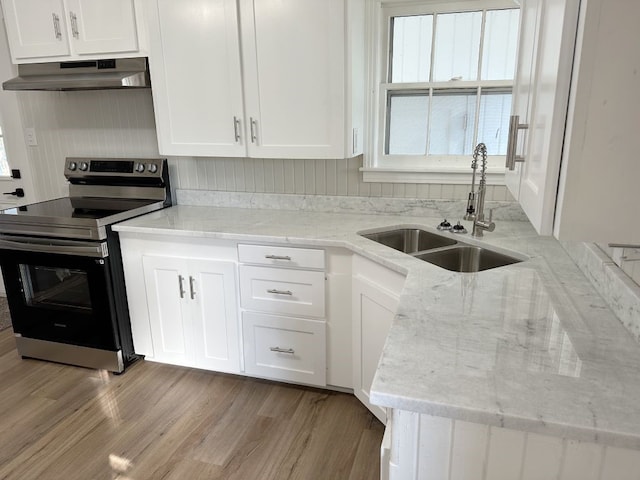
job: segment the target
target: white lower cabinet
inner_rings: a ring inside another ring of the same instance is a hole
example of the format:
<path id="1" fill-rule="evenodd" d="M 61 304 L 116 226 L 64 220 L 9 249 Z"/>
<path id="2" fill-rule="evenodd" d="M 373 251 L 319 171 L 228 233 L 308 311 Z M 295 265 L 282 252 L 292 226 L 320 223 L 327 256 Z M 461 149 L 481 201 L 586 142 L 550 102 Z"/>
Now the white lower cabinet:
<path id="1" fill-rule="evenodd" d="M 638 451 L 540 434 L 393 409 L 386 428 L 382 451 L 381 478 L 391 480 L 415 479 L 420 480 L 543 480 L 617 480 L 636 479 L 640 470 L 640 455 Z"/>
<path id="2" fill-rule="evenodd" d="M 397 273 L 354 254 L 353 261 L 352 311 L 353 345 L 352 353 L 353 357 L 353 386 L 355 396 L 379 419 L 384 423 L 386 422 L 386 413 L 384 409 L 370 403 L 369 398 L 369 393 L 385 342 L 395 316 L 398 304 L 398 298 L 404 284 L 405 277 Z"/>
<path id="3" fill-rule="evenodd" d="M 236 266 L 233 262 L 195 258 L 187 258 L 144 255 L 142 261 L 153 352 L 153 360 L 168 363 L 212 370 L 236 373 L 240 371 L 238 320 L 236 304 Z"/>
<path id="4" fill-rule="evenodd" d="M 320 386 L 326 385 L 326 341 L 325 322 L 321 321 L 270 315 L 251 312 L 243 312 L 243 328 L 245 372 L 250 375 Z"/>
<path id="5" fill-rule="evenodd" d="M 325 317 L 325 250 L 293 247 L 282 247 L 262 245 L 238 245 L 239 261 L 246 263 L 240 266 L 240 302 L 243 309 L 242 320 L 245 372 L 250 375 L 277 380 L 325 387 L 327 378 L 327 327 Z"/>

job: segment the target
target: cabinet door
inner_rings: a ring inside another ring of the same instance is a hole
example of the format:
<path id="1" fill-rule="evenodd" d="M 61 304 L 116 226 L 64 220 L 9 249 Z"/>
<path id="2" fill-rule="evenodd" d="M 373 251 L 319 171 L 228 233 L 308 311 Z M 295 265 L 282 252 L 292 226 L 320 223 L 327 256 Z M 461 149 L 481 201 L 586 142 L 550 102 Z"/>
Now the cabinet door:
<path id="1" fill-rule="evenodd" d="M 150 52 L 149 57 L 159 150 L 164 155 L 217 156 L 241 157 L 246 155 L 244 128 L 237 5 L 234 0 L 157 0 L 152 2 L 149 11 Z"/>
<path id="2" fill-rule="evenodd" d="M 3 0 L 2 4 L 9 43 L 13 61 L 37 57 L 47 57 L 69 55 L 70 51 L 68 42 L 66 18 L 62 0 Z"/>
<path id="3" fill-rule="evenodd" d="M 250 157 L 275 158 L 344 158 L 345 80 L 344 62 L 345 50 L 345 0 L 282 0 L 276 1 L 240 0 L 246 115 L 249 122 L 247 132 L 249 136 L 248 149 Z"/>
<path id="4" fill-rule="evenodd" d="M 635 210 L 640 164 L 638 160 L 638 137 L 640 122 L 640 93 L 639 84 L 640 60 L 640 31 L 636 25 L 640 15 L 640 2 L 616 0 L 605 2 L 583 2 L 572 86 L 560 189 L 554 234 L 561 240 L 574 240 L 633 245 L 640 245 L 640 227 Z"/>
<path id="5" fill-rule="evenodd" d="M 236 263 L 199 259 L 189 261 L 191 271 L 188 281 L 188 286 L 191 309 L 193 320 L 193 328 L 192 332 L 195 358 L 195 366 L 206 369 L 236 373 L 240 371 L 239 334 L 239 320 L 237 310 L 236 281 Z"/>
<path id="6" fill-rule="evenodd" d="M 191 365 L 193 357 L 193 346 L 189 344 L 188 332 L 192 329 L 189 319 L 188 306 L 184 306 L 188 298 L 188 280 L 185 272 L 186 264 L 183 259 L 154 256 L 143 256 L 143 266 L 148 307 L 154 354 L 153 359 L 157 361 L 180 365 Z"/>
<path id="7" fill-rule="evenodd" d="M 385 424 L 387 415 L 383 409 L 369 402 L 369 392 L 385 342 L 395 315 L 398 304 L 398 298 L 378 285 L 360 276 L 355 276 L 353 282 L 353 297 L 352 314 L 354 333 L 353 331 L 353 340 L 354 395 Z"/>
<path id="8" fill-rule="evenodd" d="M 511 192 L 519 202 L 536 230 L 543 235 L 552 234 L 565 127 L 579 6 L 579 0 L 528 0 L 522 3 L 520 50 L 515 82 L 513 115 L 520 115 L 520 123 L 527 124 L 528 128 L 520 133 L 518 141 L 525 161 L 517 164 L 514 172 L 507 171 L 506 182 Z"/>
<path id="9" fill-rule="evenodd" d="M 72 39 L 73 51 L 78 54 L 91 54 L 134 51 L 138 50 L 138 42 L 134 7 L 133 0 L 66 0 L 67 10 L 67 18 Z"/>

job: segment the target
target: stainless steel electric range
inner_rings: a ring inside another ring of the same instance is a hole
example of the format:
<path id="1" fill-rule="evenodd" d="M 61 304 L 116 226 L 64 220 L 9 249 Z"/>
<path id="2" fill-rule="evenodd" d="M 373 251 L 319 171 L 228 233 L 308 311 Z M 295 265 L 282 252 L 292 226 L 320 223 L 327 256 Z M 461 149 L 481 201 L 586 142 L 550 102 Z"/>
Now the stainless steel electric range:
<path id="1" fill-rule="evenodd" d="M 18 353 L 22 356 L 93 368 L 98 368 L 120 373 L 137 358 L 133 348 L 118 236 L 110 227 L 115 223 L 163 208 L 171 204 L 171 197 L 166 159 L 66 158 L 64 174 L 69 183 L 69 197 L 47 201 L 0 211 L 0 260 Z"/>

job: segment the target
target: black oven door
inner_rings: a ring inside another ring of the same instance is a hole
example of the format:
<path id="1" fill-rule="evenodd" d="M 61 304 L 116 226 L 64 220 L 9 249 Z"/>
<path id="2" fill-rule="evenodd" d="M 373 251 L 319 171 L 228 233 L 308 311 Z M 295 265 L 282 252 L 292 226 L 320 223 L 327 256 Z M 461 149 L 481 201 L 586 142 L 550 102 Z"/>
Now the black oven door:
<path id="1" fill-rule="evenodd" d="M 120 348 L 117 332 L 110 268 L 105 243 L 98 242 L 52 241 L 35 238 L 27 239 L 18 237 L 11 241 L 0 238 L 0 262 L 15 334 L 24 337 L 114 351 Z"/>

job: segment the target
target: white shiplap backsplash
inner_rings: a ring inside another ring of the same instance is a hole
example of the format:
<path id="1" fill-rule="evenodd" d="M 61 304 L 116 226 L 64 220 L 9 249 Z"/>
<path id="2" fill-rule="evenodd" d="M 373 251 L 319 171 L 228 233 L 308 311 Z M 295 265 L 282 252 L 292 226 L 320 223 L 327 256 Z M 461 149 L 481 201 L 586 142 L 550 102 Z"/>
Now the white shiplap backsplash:
<path id="1" fill-rule="evenodd" d="M 362 156 L 350 159 L 328 160 L 256 159 L 195 158 L 194 157 L 174 159 L 175 171 L 178 188 L 185 189 L 198 189 L 241 192 L 316 195 L 376 197 L 463 200 L 467 198 L 470 185 L 412 184 L 370 183 L 362 182 L 359 169 L 362 165 Z M 487 200 L 504 201 L 514 201 L 505 186 L 487 186 Z"/>
<path id="2" fill-rule="evenodd" d="M 148 89 L 128 91 L 35 92 L 22 92 L 18 94 L 22 117 L 23 127 L 35 128 L 39 146 L 28 147 L 29 160 L 35 175 L 36 198 L 43 200 L 67 195 L 67 188 L 62 172 L 65 157 L 72 156 L 154 157 L 159 155 L 156 136 L 151 93 Z M 289 193 L 311 195 L 337 195 L 434 199 L 466 199 L 469 185 L 447 185 L 363 183 L 359 169 L 363 158 L 328 160 L 249 159 L 175 157 L 170 159 L 172 183 L 175 188 L 260 193 Z M 487 200 L 513 201 L 504 186 L 488 186 Z"/>
<path id="3" fill-rule="evenodd" d="M 134 156 L 153 157 L 158 155 L 158 150 L 150 91 L 88 91 L 66 92 L 22 92 L 18 94 L 23 126 L 35 128 L 38 146 L 27 147 L 37 198 L 43 200 L 65 196 L 68 192 L 63 173 L 64 159 L 69 156 L 84 156 L 121 157 Z"/>

